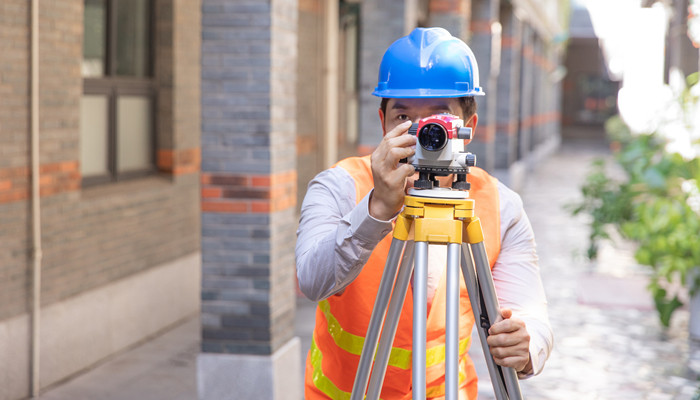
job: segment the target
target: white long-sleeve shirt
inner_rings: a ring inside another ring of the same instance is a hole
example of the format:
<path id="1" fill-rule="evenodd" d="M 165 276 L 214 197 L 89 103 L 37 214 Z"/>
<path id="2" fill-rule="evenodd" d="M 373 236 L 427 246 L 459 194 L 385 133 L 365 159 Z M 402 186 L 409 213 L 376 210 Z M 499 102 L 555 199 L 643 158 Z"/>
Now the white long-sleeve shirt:
<path id="1" fill-rule="evenodd" d="M 302 207 L 299 227 L 297 231 L 296 255 L 297 275 L 300 288 L 308 298 L 318 301 L 340 292 L 357 277 L 377 244 L 392 231 L 392 221 L 379 221 L 369 214 L 368 205 L 372 190 L 357 204 L 354 180 L 346 170 L 336 167 L 322 172 L 310 182 Z M 519 195 L 499 182 L 501 250 L 492 271 L 495 286 L 500 306 L 512 309 L 513 314 L 524 321 L 530 337 L 530 353 L 534 376 L 541 371 L 553 345 L 553 335 L 548 321 L 547 304 L 540 276 L 534 235 Z M 428 295 L 432 296 L 444 270 L 446 253 L 446 245 L 429 245 Z"/>

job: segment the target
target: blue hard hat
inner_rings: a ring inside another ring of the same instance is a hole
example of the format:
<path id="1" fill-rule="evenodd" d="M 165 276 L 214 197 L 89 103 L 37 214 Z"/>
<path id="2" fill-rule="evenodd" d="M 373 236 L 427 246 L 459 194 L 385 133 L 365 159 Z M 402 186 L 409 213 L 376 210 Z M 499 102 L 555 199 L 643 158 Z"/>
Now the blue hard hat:
<path id="1" fill-rule="evenodd" d="M 476 96 L 485 94 L 479 84 L 478 66 L 474 55 L 470 48 L 461 40 L 452 36 L 449 32 L 442 28 L 416 28 L 410 34 L 395 41 L 385 52 L 380 66 L 378 84 L 372 95 L 385 98 L 434 98 Z"/>

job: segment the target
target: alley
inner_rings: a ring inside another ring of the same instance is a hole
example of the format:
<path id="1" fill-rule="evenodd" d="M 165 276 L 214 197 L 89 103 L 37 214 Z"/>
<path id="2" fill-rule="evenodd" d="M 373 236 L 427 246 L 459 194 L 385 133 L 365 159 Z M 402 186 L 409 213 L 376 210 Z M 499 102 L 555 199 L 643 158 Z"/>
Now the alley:
<path id="1" fill-rule="evenodd" d="M 526 398 L 550 400 L 574 399 L 581 400 L 591 399 L 610 400 L 639 399 L 658 400 L 693 399 L 698 388 L 697 377 L 700 372 L 700 350 L 688 340 L 687 328 L 688 311 L 684 309 L 677 312 L 668 330 L 662 328 L 645 287 L 645 270 L 635 264 L 628 251 L 604 247 L 600 260 L 591 263 L 583 256 L 587 243 L 587 229 L 584 217 L 572 217 L 564 207 L 578 198 L 578 188 L 593 158 L 608 155 L 607 147 L 597 142 L 565 142 L 558 153 L 543 161 L 527 179 L 521 193 L 537 238 L 543 279 L 548 298 L 550 317 L 555 336 L 554 350 L 542 374 L 521 384 Z M 42 398 L 53 400 L 99 399 L 122 400 L 137 398 L 147 400 L 196 398 L 196 360 L 198 335 L 197 322 L 193 320 L 142 346 L 125 353 L 81 376 L 47 392 Z M 303 351 L 308 350 L 313 323 L 313 302 L 299 298 L 295 333 L 301 338 Z M 472 354 L 481 376 L 480 399 L 493 399 L 479 348 L 473 345 Z"/>
<path id="2" fill-rule="evenodd" d="M 688 311 L 682 310 L 676 313 L 669 329 L 665 330 L 661 326 L 646 287 L 645 268 L 636 265 L 629 252 L 605 246 L 598 261 L 590 262 L 584 256 L 588 243 L 586 217 L 572 217 L 564 207 L 580 197 L 579 187 L 589 169 L 592 158 L 609 154 L 600 143 L 580 141 L 566 143 L 559 152 L 539 166 L 521 193 L 537 239 L 544 286 L 548 297 L 550 318 L 555 337 L 554 350 L 541 376 L 522 383 L 524 394 L 532 399 L 654 399 L 692 399 L 698 386 L 696 379 L 700 370 L 700 353 L 689 342 L 687 330 Z"/>

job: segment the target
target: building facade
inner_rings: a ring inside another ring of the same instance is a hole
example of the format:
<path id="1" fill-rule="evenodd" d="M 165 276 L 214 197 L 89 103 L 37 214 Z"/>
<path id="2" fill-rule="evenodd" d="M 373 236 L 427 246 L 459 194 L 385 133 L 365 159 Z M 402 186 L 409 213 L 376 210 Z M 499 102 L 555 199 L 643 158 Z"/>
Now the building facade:
<path id="1" fill-rule="evenodd" d="M 193 315 L 201 315 L 201 350 L 197 368 L 200 399 L 212 399 L 233 393 L 242 398 L 301 398 L 301 350 L 294 332 L 295 287 L 294 246 L 298 212 L 309 179 L 346 156 L 370 153 L 382 138 L 377 114 L 379 99 L 371 96 L 383 52 L 392 42 L 418 26 L 440 26 L 466 41 L 476 54 L 486 97 L 479 99 L 479 126 L 470 150 L 478 155 L 478 164 L 516 188 L 527 170 L 559 144 L 561 35 L 567 2 L 554 0 L 142 0 L 4 0 L 0 12 L 0 264 L 0 400 L 30 397 Z"/>
<path id="2" fill-rule="evenodd" d="M 560 81 L 568 1 L 490 0 L 202 0 L 202 349 L 198 364 L 199 399 L 218 399 L 225 394 L 237 398 L 301 398 L 302 363 L 299 340 L 294 337 L 294 246 L 298 212 L 308 183 L 316 174 L 347 156 L 369 154 L 382 138 L 378 115 L 379 99 L 370 95 L 375 86 L 381 57 L 392 42 L 419 26 L 441 26 L 467 42 L 476 54 L 485 98 L 479 99 L 479 127 L 470 148 L 484 168 L 517 189 L 529 169 L 559 145 Z"/>
<path id="3" fill-rule="evenodd" d="M 200 289 L 199 149 L 200 143 L 200 4 L 195 1 L 60 0 L 50 1 L 6 0 L 0 6 L 0 252 L 0 400 L 27 398 L 199 312 Z"/>

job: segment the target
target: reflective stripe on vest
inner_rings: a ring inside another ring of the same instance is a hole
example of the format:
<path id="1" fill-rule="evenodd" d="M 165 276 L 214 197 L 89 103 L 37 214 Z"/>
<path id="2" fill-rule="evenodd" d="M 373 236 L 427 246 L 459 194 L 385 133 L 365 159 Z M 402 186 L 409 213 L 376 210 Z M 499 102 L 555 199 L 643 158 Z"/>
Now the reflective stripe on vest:
<path id="1" fill-rule="evenodd" d="M 318 303 L 318 307 L 322 310 L 327 322 L 328 332 L 338 347 L 352 354 L 361 355 L 361 353 L 365 338 L 360 336 L 354 335 L 346 331 L 332 314 L 327 300 L 323 300 Z M 412 350 L 403 349 L 403 348 L 392 347 L 387 365 L 407 370 L 411 367 L 412 357 Z M 431 367 L 445 362 L 445 344 L 440 344 L 426 349 L 426 367 Z M 462 339 L 459 343 L 459 355 L 463 356 L 467 349 L 470 341 L 470 337 Z"/>
<path id="2" fill-rule="evenodd" d="M 337 400 L 343 400 L 350 399 L 351 393 L 340 390 L 330 379 L 323 374 L 321 366 L 323 355 L 316 343 L 315 338 L 312 339 L 309 355 L 313 371 L 312 379 L 316 387 L 322 392 L 331 398 Z M 443 382 L 439 385 L 426 387 L 426 398 L 445 396 L 445 383 Z M 466 379 L 466 373 L 464 363 L 460 361 L 459 366 L 459 386 L 462 386 Z M 460 352 L 463 352 L 463 344 L 467 342 L 464 340 L 460 342 Z M 443 356 L 444 359 L 444 351 Z"/>
<path id="3" fill-rule="evenodd" d="M 313 370 L 313 374 L 312 379 L 315 386 L 322 392 L 331 398 L 331 399 L 340 400 L 350 399 L 351 393 L 342 391 L 327 377 L 323 374 L 321 365 L 323 357 L 321 351 L 317 348 L 315 337 L 312 340 L 309 356 Z"/>

